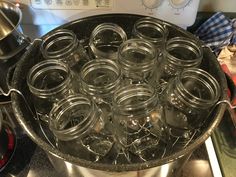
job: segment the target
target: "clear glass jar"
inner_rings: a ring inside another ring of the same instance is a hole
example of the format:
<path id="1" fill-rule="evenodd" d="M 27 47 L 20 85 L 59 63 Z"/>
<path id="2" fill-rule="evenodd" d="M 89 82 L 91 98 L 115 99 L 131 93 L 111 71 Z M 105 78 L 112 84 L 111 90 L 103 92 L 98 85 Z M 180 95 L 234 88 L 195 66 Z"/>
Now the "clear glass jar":
<path id="1" fill-rule="evenodd" d="M 29 89 L 33 96 L 33 100 L 35 108 L 39 117 L 43 120 L 47 122 L 48 120 L 48 115 L 51 109 L 56 102 L 66 97 L 71 94 L 78 92 L 78 86 L 76 85 L 78 80 L 69 67 L 69 66 L 61 61 L 55 60 L 44 60 L 32 67 L 29 72 L 27 78 L 27 82 Z"/>
<path id="2" fill-rule="evenodd" d="M 124 82 L 136 84 L 141 83 L 148 83 L 152 85 L 154 85 L 155 81 L 155 74 L 157 62 L 157 51 L 152 43 L 148 42 L 147 40 L 141 39 L 130 39 L 121 44 L 119 48 L 118 57 L 118 62 L 120 65 L 124 78 Z"/>
<path id="3" fill-rule="evenodd" d="M 103 23 L 99 25 L 92 31 L 89 42 L 89 44 L 91 51 L 90 51 L 93 58 L 104 58 L 113 59 L 117 60 L 118 46 L 119 48 L 120 44 L 127 40 L 127 36 L 125 32 L 121 27 L 116 24 L 112 23 Z"/>
<path id="4" fill-rule="evenodd" d="M 156 80 L 157 78 L 157 83 L 168 82 L 169 80 L 170 79 L 174 77 L 180 72 L 184 69 L 198 67 L 201 63 L 203 56 L 202 48 L 198 42 L 186 37 L 174 37 L 176 38 L 172 38 L 166 42 L 165 48 L 163 52 L 163 58 L 160 62 L 157 67 L 157 71 L 158 69 Z"/>
<path id="5" fill-rule="evenodd" d="M 81 84 L 80 88 L 82 93 L 89 95 L 95 98 L 95 99 L 97 103 L 104 102 L 111 104 L 112 97 L 114 92 L 120 87 L 121 79 L 121 70 L 116 62 L 112 60 L 106 59 L 94 59 L 96 60 L 92 60 L 85 64 L 81 71 L 80 76 L 80 80 Z"/>
<path id="6" fill-rule="evenodd" d="M 62 61 L 69 65 L 71 68 L 78 72 L 83 64 L 87 62 L 89 59 L 85 50 L 81 44 L 79 42 L 74 32 L 66 29 L 61 29 L 54 31 L 52 34 L 48 34 L 41 44 L 41 50 L 42 54 L 45 59 L 54 59 Z"/>
<path id="7" fill-rule="evenodd" d="M 152 43 L 157 47 L 160 49 L 163 49 L 169 32 L 167 28 L 163 22 L 157 19 L 150 17 L 143 17 L 145 18 L 140 18 L 140 19 L 136 21 L 133 27 L 132 34 L 133 38 L 139 38 L 147 40 Z"/>
<path id="8" fill-rule="evenodd" d="M 169 134 L 172 141 L 176 143 L 180 143 L 182 147 L 184 146 L 183 142 L 189 142 L 194 134 L 195 130 L 196 130 L 204 124 L 204 122 L 212 112 L 212 109 L 218 100 L 220 96 L 220 87 L 216 79 L 207 72 L 203 70 L 195 68 L 190 68 L 183 71 L 172 80 L 169 83 L 166 89 L 161 96 L 161 103 L 163 107 L 163 114 L 162 116 L 168 128 Z M 179 142 L 175 142 L 178 140 L 179 138 Z"/>
<path id="9" fill-rule="evenodd" d="M 164 131 L 164 125 L 161 119 L 161 113 L 158 107 L 158 98 L 157 100 L 155 89 L 149 85 L 145 84 L 131 84 L 121 88 L 114 93 L 113 102 L 113 118 L 115 133 L 118 143 L 120 143 L 123 148 L 128 151 L 139 156 L 141 159 L 146 160 L 159 157 L 163 155 L 165 147 L 163 147 Z"/>
<path id="10" fill-rule="evenodd" d="M 57 145 L 60 151 L 64 152 L 64 153 L 79 157 L 83 159 L 95 161 L 102 157 L 106 156 L 111 149 L 114 143 L 112 135 L 105 129 L 106 123 L 102 116 L 101 111 L 97 107 L 93 100 L 82 94 L 78 94 L 76 95 L 72 95 L 58 102 L 53 108 L 50 113 L 50 120 L 49 125 L 50 129 L 58 140 Z"/>

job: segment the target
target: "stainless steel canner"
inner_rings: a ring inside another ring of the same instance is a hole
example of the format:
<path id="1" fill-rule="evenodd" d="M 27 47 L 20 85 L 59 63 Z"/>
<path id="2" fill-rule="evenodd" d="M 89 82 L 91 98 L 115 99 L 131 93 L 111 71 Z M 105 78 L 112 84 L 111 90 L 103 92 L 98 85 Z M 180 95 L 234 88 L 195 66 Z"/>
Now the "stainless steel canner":
<path id="1" fill-rule="evenodd" d="M 94 162 L 76 157 L 65 153 L 61 152 L 48 142 L 41 130 L 41 126 L 32 114 L 32 102 L 30 93 L 26 83 L 26 80 L 29 69 L 35 64 L 41 60 L 42 56 L 39 49 L 41 44 L 41 40 L 35 40 L 21 59 L 16 68 L 14 73 L 12 87 L 23 93 L 21 95 L 15 92 L 12 92 L 11 96 L 14 112 L 19 123 L 33 141 L 45 151 L 56 170 L 60 172 L 63 176 L 84 176 L 88 177 L 97 176 L 105 177 L 112 176 L 146 176 L 159 176 L 163 177 L 168 176 L 177 176 L 180 174 L 181 168 L 187 161 L 193 151 L 203 143 L 208 138 L 219 123 L 226 109 L 226 104 L 217 104 L 206 122 L 200 128 L 196 138 L 184 148 L 174 151 L 163 157 L 146 161 L 140 162 L 121 164 L 113 164 L 98 162 Z M 131 38 L 133 25 L 139 19 L 144 16 L 125 14 L 109 14 L 107 15 L 101 15 L 84 18 L 70 22 L 55 29 L 67 29 L 71 30 L 78 35 L 79 40 L 88 39 L 93 29 L 98 25 L 102 23 L 115 23 L 124 29 L 128 38 Z M 220 96 L 219 100 L 227 100 L 227 86 L 225 77 L 215 56 L 210 49 L 201 44 L 203 51 L 203 59 L 200 68 L 211 74 L 218 82 L 220 86 Z M 190 33 L 170 23 L 163 21 L 169 32 L 167 37 L 170 38 L 181 36 L 198 41 L 196 37 Z M 54 32 L 54 30 L 42 37 L 42 40 Z M 21 96 L 23 95 L 25 99 Z"/>

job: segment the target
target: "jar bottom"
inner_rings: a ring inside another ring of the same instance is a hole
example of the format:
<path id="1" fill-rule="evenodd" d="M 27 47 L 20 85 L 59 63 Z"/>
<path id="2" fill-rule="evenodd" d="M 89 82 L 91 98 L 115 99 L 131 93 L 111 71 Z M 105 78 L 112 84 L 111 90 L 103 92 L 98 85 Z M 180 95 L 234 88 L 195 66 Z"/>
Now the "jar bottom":
<path id="1" fill-rule="evenodd" d="M 67 154 L 78 157 L 82 159 L 83 159 L 95 162 L 100 160 L 106 157 L 113 147 L 114 141 L 112 136 L 107 136 L 106 134 L 96 133 L 92 133 L 87 136 L 80 139 L 79 138 L 74 140 L 68 141 L 64 141 L 58 140 L 57 143 L 57 148 L 64 153 Z"/>
<path id="2" fill-rule="evenodd" d="M 168 140 L 167 151 L 166 153 L 168 154 L 173 153 L 185 148 L 186 147 L 193 142 L 196 136 L 199 132 L 199 130 L 197 129 L 187 130 L 179 129 L 171 127 L 167 127 L 167 133 L 169 137 Z"/>
<path id="3" fill-rule="evenodd" d="M 104 157 L 108 154 L 112 147 L 114 142 L 112 136 L 108 136 L 100 133 L 99 134 L 93 133 L 94 134 L 89 134 L 89 135 L 82 139 L 81 140 L 82 146 L 83 146 L 90 152 L 95 155 L 102 156 L 100 157 Z"/>

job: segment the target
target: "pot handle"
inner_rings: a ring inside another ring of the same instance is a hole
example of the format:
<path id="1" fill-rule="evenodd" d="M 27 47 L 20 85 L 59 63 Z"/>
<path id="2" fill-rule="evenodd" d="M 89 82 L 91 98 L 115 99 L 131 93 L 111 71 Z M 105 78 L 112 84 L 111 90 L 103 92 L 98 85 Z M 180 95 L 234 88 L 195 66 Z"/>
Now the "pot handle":
<path id="1" fill-rule="evenodd" d="M 28 46 L 30 45 L 30 41 L 27 39 L 25 40 L 24 41 L 20 46 L 10 53 L 6 55 L 0 56 L 0 60 L 7 60 L 15 56 L 22 51 Z"/>

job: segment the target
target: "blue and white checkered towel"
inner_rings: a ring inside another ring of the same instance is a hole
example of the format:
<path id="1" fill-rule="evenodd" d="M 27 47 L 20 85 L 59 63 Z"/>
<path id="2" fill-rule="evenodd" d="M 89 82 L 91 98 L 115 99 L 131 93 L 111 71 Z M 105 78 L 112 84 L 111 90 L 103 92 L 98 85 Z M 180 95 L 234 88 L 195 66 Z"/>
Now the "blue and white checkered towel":
<path id="1" fill-rule="evenodd" d="M 232 20 L 228 18 L 221 12 L 217 12 L 210 18 L 206 21 L 196 30 L 195 35 L 197 35 L 200 39 L 204 41 L 207 46 L 211 47 L 214 52 L 218 53 L 224 46 L 236 44 L 236 19 L 232 19 Z"/>

